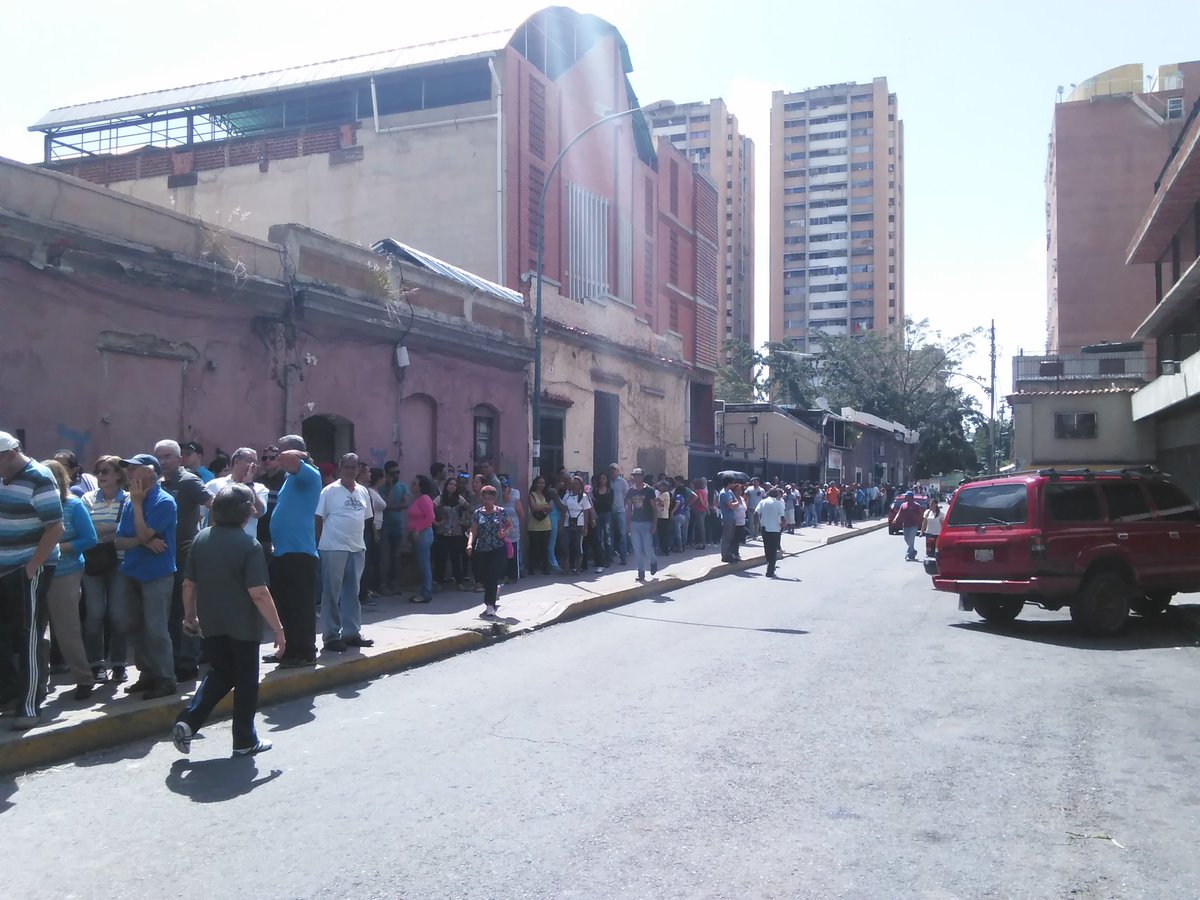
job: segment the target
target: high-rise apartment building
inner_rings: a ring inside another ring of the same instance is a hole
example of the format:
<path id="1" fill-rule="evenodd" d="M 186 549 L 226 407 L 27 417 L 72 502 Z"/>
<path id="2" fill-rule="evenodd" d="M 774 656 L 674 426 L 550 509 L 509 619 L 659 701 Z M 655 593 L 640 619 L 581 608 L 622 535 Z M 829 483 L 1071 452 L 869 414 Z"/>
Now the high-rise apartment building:
<path id="1" fill-rule="evenodd" d="M 740 133 L 736 116 L 730 113 L 723 100 L 718 98 L 706 102 L 653 104 L 646 112 L 655 136 L 665 137 L 691 160 L 700 172 L 708 176 L 717 188 L 722 237 L 719 248 L 719 272 L 722 278 L 718 306 L 718 337 L 723 363 L 730 364 L 732 359 L 724 348 L 725 341 L 734 340 L 754 345 L 754 142 Z"/>
<path id="2" fill-rule="evenodd" d="M 1046 171 L 1047 265 L 1047 351 L 1068 354 L 1103 341 L 1125 341 L 1156 304 L 1155 272 L 1148 266 L 1125 266 L 1125 249 L 1152 196 L 1165 159 L 1184 125 L 1187 96 L 1195 97 L 1200 86 L 1200 62 L 1162 66 L 1148 84 L 1141 63 L 1113 68 L 1075 85 L 1055 104 Z"/>
<path id="3" fill-rule="evenodd" d="M 796 92 L 776 91 L 772 97 L 770 175 L 770 340 L 790 343 L 797 351 L 816 352 L 815 334 L 853 334 L 901 326 L 904 318 L 903 199 L 903 132 L 895 94 L 889 92 L 886 78 L 878 77 L 871 84 L 843 83 Z"/>

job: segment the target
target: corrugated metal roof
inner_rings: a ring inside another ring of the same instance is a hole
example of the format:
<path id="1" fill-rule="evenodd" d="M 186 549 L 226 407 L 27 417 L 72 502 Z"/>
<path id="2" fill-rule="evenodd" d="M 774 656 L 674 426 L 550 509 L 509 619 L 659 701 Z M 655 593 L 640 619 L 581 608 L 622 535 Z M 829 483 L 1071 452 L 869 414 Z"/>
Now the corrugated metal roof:
<path id="1" fill-rule="evenodd" d="M 1018 391 L 1008 396 L 1012 397 L 1062 396 L 1113 394 L 1127 393 L 1131 394 L 1136 392 L 1136 387 L 1111 386 L 1110 387 L 1085 389 L 1034 391 Z"/>
<path id="2" fill-rule="evenodd" d="M 515 29 L 506 29 L 446 40 L 199 84 L 103 100 L 53 109 L 28 128 L 32 132 L 169 110 L 183 109 L 237 99 L 252 95 L 272 93 L 308 85 L 331 83 L 454 59 L 477 57 L 493 54 L 506 46 Z"/>
<path id="3" fill-rule="evenodd" d="M 482 278 L 467 271 L 393 239 L 388 238 L 377 242 L 371 247 L 375 252 L 394 255 L 408 262 L 455 281 L 467 287 L 501 299 L 524 305 L 524 297 L 518 292 Z"/>

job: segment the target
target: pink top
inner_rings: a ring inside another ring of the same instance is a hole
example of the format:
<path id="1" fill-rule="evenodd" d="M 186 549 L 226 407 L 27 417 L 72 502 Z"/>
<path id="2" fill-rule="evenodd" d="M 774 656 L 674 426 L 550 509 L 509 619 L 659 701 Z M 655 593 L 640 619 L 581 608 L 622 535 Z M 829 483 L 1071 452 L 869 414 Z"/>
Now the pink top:
<path id="1" fill-rule="evenodd" d="M 434 504 L 428 495 L 422 494 L 410 504 L 407 513 L 407 529 L 414 533 L 418 533 L 432 526 L 435 520 Z"/>

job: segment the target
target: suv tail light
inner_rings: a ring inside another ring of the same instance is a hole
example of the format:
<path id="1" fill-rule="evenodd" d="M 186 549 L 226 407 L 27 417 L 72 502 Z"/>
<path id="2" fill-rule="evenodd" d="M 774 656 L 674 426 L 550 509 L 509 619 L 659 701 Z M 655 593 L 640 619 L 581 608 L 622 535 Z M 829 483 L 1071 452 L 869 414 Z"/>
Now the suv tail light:
<path id="1" fill-rule="evenodd" d="M 1030 552 L 1032 557 L 1037 558 L 1045 558 L 1046 552 L 1046 546 L 1044 542 L 1040 531 L 1035 531 L 1031 536 Z"/>

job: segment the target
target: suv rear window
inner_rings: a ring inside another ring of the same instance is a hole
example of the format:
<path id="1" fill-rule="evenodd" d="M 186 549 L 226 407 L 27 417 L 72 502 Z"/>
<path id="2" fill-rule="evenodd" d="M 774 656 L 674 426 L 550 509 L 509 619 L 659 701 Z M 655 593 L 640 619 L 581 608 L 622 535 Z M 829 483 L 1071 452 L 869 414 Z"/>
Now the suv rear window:
<path id="1" fill-rule="evenodd" d="M 1058 522 L 1099 522 L 1104 520 L 1097 492 L 1093 483 L 1058 483 L 1046 485 L 1045 491 L 1046 509 L 1051 520 Z"/>
<path id="2" fill-rule="evenodd" d="M 1173 484 L 1151 481 L 1146 484 L 1150 497 L 1156 508 L 1160 519 L 1171 521 L 1177 521 L 1200 522 L 1200 512 L 1185 492 Z"/>
<path id="3" fill-rule="evenodd" d="M 1015 484 L 996 484 L 962 488 L 955 496 L 946 524 L 950 526 L 969 526 L 993 524 L 1015 524 L 1027 522 L 1027 486 L 1024 482 Z"/>

